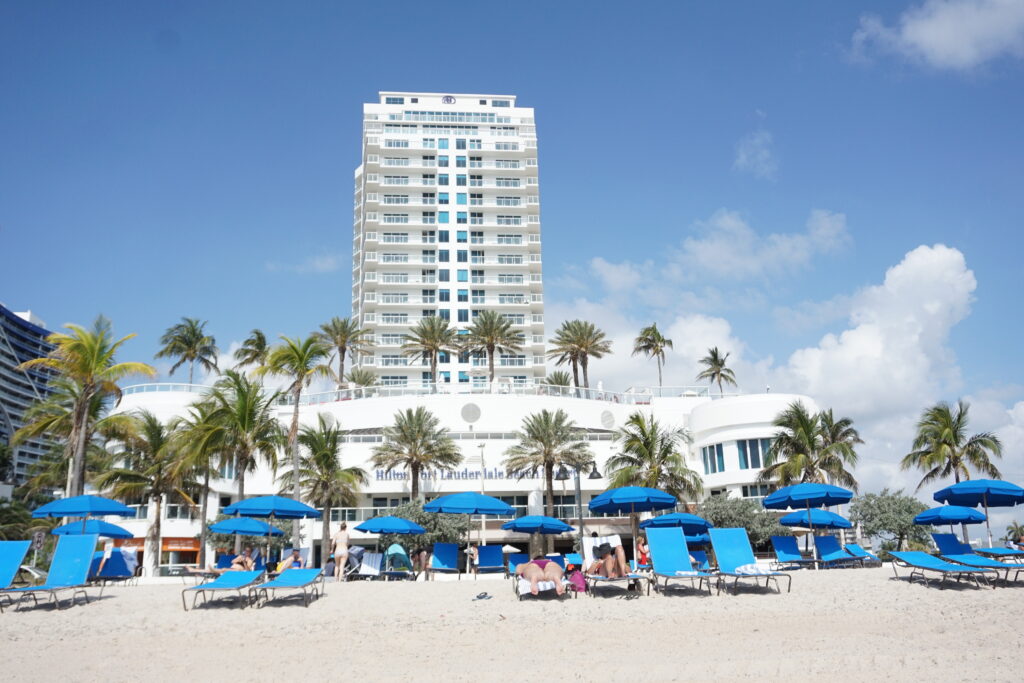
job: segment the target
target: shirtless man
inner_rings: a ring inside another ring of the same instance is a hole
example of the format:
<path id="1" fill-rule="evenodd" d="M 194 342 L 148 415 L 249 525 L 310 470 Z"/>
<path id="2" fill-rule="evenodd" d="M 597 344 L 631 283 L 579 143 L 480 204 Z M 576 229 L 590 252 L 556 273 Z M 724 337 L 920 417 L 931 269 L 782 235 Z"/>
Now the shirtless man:
<path id="1" fill-rule="evenodd" d="M 340 580 L 345 570 L 349 553 L 349 535 L 347 531 L 347 524 L 342 521 L 339 531 L 332 536 L 333 548 L 333 552 L 335 560 L 335 575 L 336 579 Z"/>
<path id="2" fill-rule="evenodd" d="M 562 581 L 564 570 L 555 562 L 547 559 L 543 556 L 539 555 L 529 562 L 517 565 L 516 574 L 530 582 L 531 594 L 538 595 L 539 591 L 539 583 L 543 581 L 550 581 L 554 583 L 556 594 L 563 595 L 565 588 Z"/>

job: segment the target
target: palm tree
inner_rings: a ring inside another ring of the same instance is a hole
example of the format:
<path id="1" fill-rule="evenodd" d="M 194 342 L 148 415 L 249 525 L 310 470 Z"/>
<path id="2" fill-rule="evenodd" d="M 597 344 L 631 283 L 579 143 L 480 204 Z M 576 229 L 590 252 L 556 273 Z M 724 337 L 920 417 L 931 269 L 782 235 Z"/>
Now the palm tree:
<path id="1" fill-rule="evenodd" d="M 236 367 L 241 367 L 252 365 L 259 367 L 265 364 L 269 353 L 270 348 L 265 335 L 259 328 L 252 330 L 248 338 L 244 340 L 241 346 L 234 352 L 233 356 L 236 361 Z"/>
<path id="2" fill-rule="evenodd" d="M 276 472 L 278 448 L 282 442 L 280 426 L 276 418 L 275 408 L 281 392 L 266 394 L 262 385 L 233 370 L 224 373 L 205 398 L 213 405 L 208 417 L 210 432 L 204 436 L 211 447 L 221 451 L 225 458 L 233 460 L 239 500 L 244 500 L 246 475 L 257 468 L 257 458 L 261 459 Z M 239 536 L 234 546 L 237 553 L 241 547 L 241 540 Z"/>
<path id="3" fill-rule="evenodd" d="M 489 377 L 489 382 L 493 383 L 495 378 L 495 353 L 515 353 L 521 350 L 525 341 L 523 334 L 513 330 L 511 322 L 499 313 L 489 310 L 482 310 L 468 329 L 466 334 L 460 337 L 463 350 L 475 354 L 486 354 L 488 359 Z"/>
<path id="4" fill-rule="evenodd" d="M 170 376 L 179 367 L 187 362 L 189 366 L 189 384 L 193 383 L 194 367 L 197 362 L 208 372 L 218 370 L 217 361 L 218 349 L 212 336 L 206 334 L 204 330 L 207 322 L 193 318 L 183 317 L 181 322 L 169 327 L 159 340 L 163 347 L 156 353 L 155 358 L 173 358 L 178 359 L 170 369 Z"/>
<path id="5" fill-rule="evenodd" d="M 300 456 L 297 442 L 300 404 L 302 390 L 310 385 L 315 378 L 331 376 L 331 369 L 324 361 L 328 358 L 330 350 L 317 336 L 293 339 L 281 335 L 282 343 L 272 348 L 265 365 L 257 369 L 257 374 L 272 374 L 288 378 L 291 382 L 287 390 L 290 395 L 293 406 L 293 413 L 288 435 L 288 450 L 292 463 L 294 491 L 293 498 L 297 501 L 301 500 L 299 481 Z M 293 547 L 300 547 L 300 523 L 297 518 L 292 524 L 293 534 Z"/>
<path id="6" fill-rule="evenodd" d="M 543 472 L 546 494 L 546 514 L 554 517 L 554 472 L 556 467 L 565 465 L 580 467 L 593 461 L 593 455 L 588 444 L 583 438 L 584 434 L 569 417 L 565 411 L 560 409 L 554 412 L 546 410 L 528 415 L 523 419 L 521 428 L 517 434 L 518 443 L 505 450 L 504 464 L 509 475 L 514 475 L 521 479 L 528 474 L 533 475 L 539 470 Z M 548 545 L 553 545 L 550 538 Z"/>
<path id="7" fill-rule="evenodd" d="M 606 334 L 589 321 L 572 320 L 563 322 L 549 343 L 551 348 L 547 355 L 556 359 L 556 366 L 569 362 L 572 368 L 575 386 L 580 387 L 579 375 L 582 371 L 584 388 L 589 388 L 589 358 L 599 358 L 611 352 L 611 342 L 606 339 Z"/>
<path id="8" fill-rule="evenodd" d="M 116 354 L 124 343 L 136 335 L 131 334 L 115 341 L 112 334 L 111 323 L 100 315 L 89 330 L 74 324 L 65 325 L 70 333 L 53 333 L 46 340 L 55 348 L 45 357 L 29 360 L 19 365 L 18 370 L 40 367 L 49 369 L 75 387 L 74 399 L 71 408 L 71 424 L 65 440 L 65 458 L 71 462 L 65 492 L 67 496 L 80 495 L 84 491 L 85 459 L 87 444 L 92 436 L 95 422 L 90 411 L 96 397 L 111 397 L 115 403 L 120 401 L 121 391 L 116 382 L 134 374 L 153 376 L 157 371 L 147 364 L 135 362 L 116 363 Z"/>
<path id="9" fill-rule="evenodd" d="M 945 402 L 940 402 L 924 411 L 917 426 L 917 434 L 912 446 L 913 451 L 902 458 L 901 465 L 902 470 L 916 469 L 926 472 L 917 487 L 918 491 L 926 484 L 935 480 L 953 476 L 956 482 L 971 478 L 971 468 L 990 478 L 998 479 L 1002 476 L 990 459 L 1002 456 L 1002 445 L 997 435 L 987 432 L 967 436 L 969 405 L 960 399 L 955 409 Z"/>
<path id="10" fill-rule="evenodd" d="M 633 355 L 643 354 L 648 357 L 656 359 L 659 379 L 659 387 L 662 387 L 662 367 L 665 361 L 665 349 L 673 349 L 673 340 L 664 337 L 658 329 L 656 323 L 652 323 L 650 326 L 644 327 L 634 341 Z"/>
<path id="11" fill-rule="evenodd" d="M 419 499 L 419 479 L 423 469 L 453 470 L 462 460 L 462 454 L 440 423 L 439 419 L 424 407 L 419 407 L 397 412 L 394 417 L 394 424 L 383 429 L 384 442 L 373 449 L 372 466 L 390 471 L 399 468 L 408 470 L 410 477 L 410 494 L 413 500 Z"/>
<path id="12" fill-rule="evenodd" d="M 344 388 L 343 381 L 345 374 L 344 370 L 346 353 L 351 357 L 369 350 L 372 346 L 370 339 L 371 331 L 360 327 L 358 321 L 350 318 L 333 317 L 330 321 L 321 325 L 319 331 L 315 333 L 322 342 L 334 349 L 338 362 L 338 370 L 336 375 L 337 389 L 340 390 Z"/>
<path id="13" fill-rule="evenodd" d="M 708 350 L 708 355 L 697 361 L 706 368 L 697 376 L 697 380 L 707 379 L 710 384 L 717 383 L 721 393 L 724 397 L 723 382 L 737 387 L 737 383 L 733 371 L 726 365 L 730 352 L 726 352 L 723 356 L 716 345 Z"/>
<path id="14" fill-rule="evenodd" d="M 317 427 L 306 426 L 301 429 L 298 441 L 307 453 L 301 457 L 299 473 L 299 486 L 304 492 L 306 500 L 316 507 L 323 508 L 321 549 L 322 565 L 326 563 L 330 541 L 329 527 L 331 507 L 356 507 L 360 488 L 369 482 L 367 473 L 360 467 L 342 467 L 340 462 L 341 444 L 343 432 L 329 417 L 319 413 Z M 285 471 L 280 478 L 284 490 L 294 489 L 294 471 Z"/>
<path id="15" fill-rule="evenodd" d="M 830 483 L 856 490 L 858 486 L 856 479 L 847 467 L 853 468 L 858 461 L 854 446 L 862 442 L 857 432 L 848 418 L 834 419 L 830 410 L 823 413 L 811 414 L 801 402 L 797 401 L 792 403 L 774 419 L 773 425 L 779 429 L 763 461 L 764 467 L 758 477 L 759 482 L 772 484 L 781 487 L 803 482 Z"/>
<path id="16" fill-rule="evenodd" d="M 1024 537 L 1024 525 L 1015 520 L 1007 526 L 1005 540 L 1016 542 Z"/>
<path id="17" fill-rule="evenodd" d="M 352 385 L 359 387 L 369 387 L 377 384 L 377 376 L 373 371 L 366 368 L 358 367 L 350 369 L 346 377 L 347 381 Z"/>
<path id="18" fill-rule="evenodd" d="M 572 378 L 568 372 L 562 371 L 554 371 L 546 376 L 543 381 L 543 383 L 551 386 L 566 387 L 571 386 Z"/>
<path id="19" fill-rule="evenodd" d="M 149 411 L 141 411 L 134 416 L 135 424 L 124 442 L 125 449 L 120 458 L 120 467 L 113 468 L 97 476 L 94 483 L 101 490 L 109 491 L 113 497 L 132 500 L 147 500 L 155 505 L 155 514 L 150 517 L 145 558 L 153 576 L 159 564 L 161 548 L 161 523 L 163 502 L 177 500 L 191 506 L 195 505 L 189 492 L 195 489 L 190 470 L 178 468 L 176 464 L 177 453 L 172 446 L 172 430 Z"/>
<path id="20" fill-rule="evenodd" d="M 206 550 L 208 531 L 208 512 L 210 492 L 210 479 L 218 473 L 218 467 L 231 460 L 229 442 L 225 437 L 226 433 L 213 419 L 215 403 L 207 398 L 194 403 L 189 407 L 186 415 L 177 418 L 171 422 L 173 447 L 178 451 L 179 455 L 176 465 L 179 469 L 191 472 L 193 477 L 202 476 L 200 491 L 200 515 L 201 525 L 200 534 L 199 567 L 206 567 Z"/>
<path id="21" fill-rule="evenodd" d="M 437 368 L 439 355 L 442 351 L 458 350 L 458 336 L 456 330 L 450 326 L 448 321 L 436 316 L 430 316 L 422 319 L 404 336 L 405 342 L 402 346 L 403 354 L 409 356 L 419 356 L 429 364 L 435 392 L 438 382 Z"/>

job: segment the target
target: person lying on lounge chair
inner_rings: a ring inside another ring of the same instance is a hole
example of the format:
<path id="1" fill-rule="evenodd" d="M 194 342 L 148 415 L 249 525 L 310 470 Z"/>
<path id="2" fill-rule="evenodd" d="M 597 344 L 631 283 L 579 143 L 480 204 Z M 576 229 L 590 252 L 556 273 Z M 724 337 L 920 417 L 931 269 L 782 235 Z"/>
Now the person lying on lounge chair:
<path id="1" fill-rule="evenodd" d="M 535 595 L 539 594 L 539 583 L 543 581 L 550 581 L 554 583 L 556 593 L 561 596 L 564 592 L 563 577 L 563 569 L 555 562 L 547 559 L 542 555 L 538 555 L 532 561 L 517 565 L 516 570 L 517 575 L 529 581 L 531 586 L 531 594 Z"/>
<path id="2" fill-rule="evenodd" d="M 252 547 L 246 547 L 241 554 L 236 556 L 232 561 L 230 566 L 226 568 L 220 568 L 210 565 L 205 569 L 186 567 L 186 571 L 190 573 L 207 574 L 213 574 L 219 576 L 229 571 L 250 571 L 254 569 L 255 563 L 252 557 Z"/>
<path id="3" fill-rule="evenodd" d="M 587 569 L 587 574 L 602 576 L 609 578 L 623 578 L 628 576 L 630 572 L 622 544 L 613 547 L 607 542 L 593 548 L 594 561 Z"/>
<path id="4" fill-rule="evenodd" d="M 299 549 L 293 549 L 291 556 L 285 558 L 285 564 L 284 569 L 302 569 L 305 565 Z"/>

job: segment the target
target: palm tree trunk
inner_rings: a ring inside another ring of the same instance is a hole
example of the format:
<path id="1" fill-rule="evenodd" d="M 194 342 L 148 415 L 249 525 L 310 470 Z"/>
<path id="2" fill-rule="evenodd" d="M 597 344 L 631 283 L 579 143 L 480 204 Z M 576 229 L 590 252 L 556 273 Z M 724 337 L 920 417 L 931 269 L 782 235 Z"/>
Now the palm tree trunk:
<path id="1" fill-rule="evenodd" d="M 75 444 L 72 461 L 68 466 L 74 470 L 71 477 L 71 496 L 80 495 L 84 492 L 85 459 L 88 433 L 88 411 L 92 398 L 92 391 L 83 391 L 76 409 L 73 430 L 75 437 Z"/>
<path id="2" fill-rule="evenodd" d="M 189 384 L 190 386 L 193 382 L 194 368 L 194 360 L 189 361 Z"/>
<path id="3" fill-rule="evenodd" d="M 346 348 L 342 346 L 337 347 L 339 357 L 338 368 L 337 387 L 340 392 L 344 387 L 344 359 Z"/>
<path id="4" fill-rule="evenodd" d="M 656 358 L 658 372 L 659 382 L 659 389 L 663 387 L 662 372 L 662 363 L 660 357 Z"/>
<path id="5" fill-rule="evenodd" d="M 299 415 L 299 405 L 302 387 L 301 382 L 297 381 L 293 390 L 294 406 L 288 440 L 289 451 L 291 456 L 293 476 L 293 499 L 298 502 L 301 498 L 300 491 L 300 473 L 299 454 L 297 438 Z M 294 519 L 292 523 L 292 548 L 300 548 L 300 519 Z"/>
<path id="6" fill-rule="evenodd" d="M 553 463 L 545 463 L 544 468 L 546 495 L 546 514 L 550 517 L 554 517 L 554 499 L 553 470 Z M 553 552 L 553 537 L 546 534 L 545 547 L 547 552 Z"/>
<path id="7" fill-rule="evenodd" d="M 419 476 L 420 466 L 416 463 L 412 463 L 410 466 L 410 474 L 411 478 L 410 489 L 411 500 L 415 501 L 419 500 Z"/>
<path id="8" fill-rule="evenodd" d="M 201 529 L 200 534 L 199 567 L 206 567 L 206 547 L 208 530 L 207 529 L 207 522 L 209 495 L 209 486 L 210 476 L 209 467 L 205 467 L 202 493 L 203 497 L 201 505 Z"/>
<path id="9" fill-rule="evenodd" d="M 589 385 L 588 364 L 589 360 L 587 355 L 585 353 L 581 358 L 580 363 L 581 363 L 584 382 L 584 388 L 589 390 Z"/>
<path id="10" fill-rule="evenodd" d="M 321 553 L 321 559 L 320 568 L 326 567 L 327 560 L 330 552 L 330 532 L 329 528 L 330 520 L 330 505 L 326 504 L 324 510 L 322 522 Z"/>
<path id="11" fill-rule="evenodd" d="M 245 478 L 244 469 L 242 466 L 243 460 L 240 458 L 236 458 L 236 474 L 238 481 L 238 492 L 239 502 L 245 499 Z M 236 534 L 234 540 L 234 547 L 233 551 L 236 555 L 240 553 L 242 541 L 241 536 Z"/>
<path id="12" fill-rule="evenodd" d="M 150 547 L 145 551 L 146 559 L 146 564 L 149 568 L 149 576 L 156 576 L 160 565 L 161 545 L 161 531 L 162 501 L 160 496 L 154 496 L 150 498 L 155 504 L 155 515 L 150 526 L 148 537 Z"/>
<path id="13" fill-rule="evenodd" d="M 438 377 L 437 370 L 438 360 L 437 353 L 435 350 L 430 357 L 431 379 L 433 385 L 432 392 L 435 393 L 438 391 Z"/>
<path id="14" fill-rule="evenodd" d="M 489 362 L 489 369 L 490 377 L 489 381 L 492 385 L 495 380 L 494 357 L 495 353 L 495 349 L 489 346 L 487 350 Z"/>

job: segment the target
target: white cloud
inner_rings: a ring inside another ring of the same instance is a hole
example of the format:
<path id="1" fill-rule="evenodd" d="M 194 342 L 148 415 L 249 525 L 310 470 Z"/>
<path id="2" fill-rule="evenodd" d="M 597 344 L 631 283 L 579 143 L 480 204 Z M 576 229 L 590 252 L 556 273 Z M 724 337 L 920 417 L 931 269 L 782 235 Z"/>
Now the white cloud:
<path id="1" fill-rule="evenodd" d="M 898 18 L 896 26 L 887 26 L 878 16 L 866 15 L 861 18 L 859 27 L 852 37 L 852 50 L 855 57 L 865 58 L 873 51 L 895 54 L 935 68 L 965 72 L 1002 57 L 1024 58 L 1024 3 L 1019 0 L 928 0 L 921 5 L 907 10 Z"/>
<path id="2" fill-rule="evenodd" d="M 773 151 L 773 135 L 768 131 L 761 128 L 742 137 L 735 145 L 735 156 L 732 168 L 736 171 L 749 173 L 760 179 L 775 180 L 778 169 L 778 162 Z"/>
<path id="3" fill-rule="evenodd" d="M 340 253 L 323 253 L 308 258 L 300 263 L 296 264 L 291 264 L 269 261 L 265 263 L 265 269 L 270 272 L 291 272 L 299 274 L 320 274 L 334 272 L 346 265 L 349 261 Z"/>
<path id="4" fill-rule="evenodd" d="M 722 209 L 713 214 L 710 219 L 694 224 L 698 236 L 685 238 L 673 258 L 666 266 L 667 273 L 680 281 L 709 275 L 733 281 L 768 276 L 780 276 L 805 268 L 816 255 L 836 252 L 851 242 L 846 226 L 846 215 L 818 209 L 812 211 L 802 232 L 771 233 L 763 236 L 757 233 L 738 212 Z"/>

